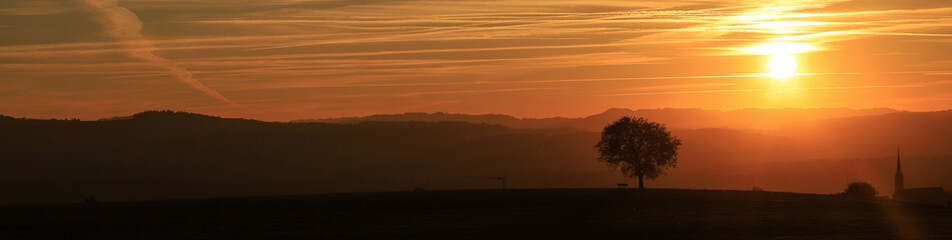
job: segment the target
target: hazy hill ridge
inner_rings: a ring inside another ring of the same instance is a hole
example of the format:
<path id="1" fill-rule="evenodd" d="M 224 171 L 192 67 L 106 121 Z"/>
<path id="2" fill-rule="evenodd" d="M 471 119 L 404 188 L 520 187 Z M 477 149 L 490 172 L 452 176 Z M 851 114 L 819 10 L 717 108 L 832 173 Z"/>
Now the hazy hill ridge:
<path id="1" fill-rule="evenodd" d="M 499 188 L 499 181 L 470 177 L 509 174 L 508 186 L 516 188 L 608 187 L 631 180 L 595 161 L 594 145 L 599 133 L 568 128 L 518 129 L 496 124 L 410 121 L 406 122 L 369 121 L 350 124 L 318 123 L 285 123 L 223 118 L 183 112 L 149 111 L 110 121 L 42 120 L 0 118 L 0 189 L 4 189 L 0 203 L 76 202 L 93 194 L 103 200 L 160 199 L 373 191 L 404 191 L 419 187 L 427 189 Z M 747 131 L 725 128 L 675 129 L 674 134 L 683 140 L 678 166 L 662 178 L 648 182 L 647 187 L 728 189 L 747 189 L 755 185 L 768 190 L 823 193 L 842 191 L 847 181 L 868 180 L 885 193 L 891 193 L 897 143 L 902 145 L 904 170 L 907 186 L 952 186 L 952 138 L 952 111 L 935 112 L 897 112 L 881 115 L 845 117 L 802 122 L 774 131 Z M 624 110 L 612 110 L 613 114 L 622 114 Z M 590 122 L 603 121 L 592 116 Z"/>
<path id="2" fill-rule="evenodd" d="M 513 128 L 555 128 L 568 127 L 591 131 L 598 131 L 612 121 L 624 116 L 637 116 L 664 123 L 670 128 L 683 129 L 714 128 L 757 129 L 766 130 L 803 122 L 837 118 L 881 115 L 899 112 L 889 108 L 861 109 L 829 108 L 825 109 L 745 109 L 725 111 L 696 109 L 677 109 L 673 108 L 657 109 L 643 109 L 635 110 L 620 108 L 613 108 L 598 114 L 580 118 L 555 117 L 551 118 L 519 118 L 507 115 L 493 114 L 472 115 L 440 112 L 430 113 L 419 112 L 398 114 L 381 114 L 362 117 L 353 117 L 322 119 L 297 120 L 293 122 L 351 123 L 373 121 L 420 121 L 429 122 L 454 121 L 476 123 L 498 124 Z"/>

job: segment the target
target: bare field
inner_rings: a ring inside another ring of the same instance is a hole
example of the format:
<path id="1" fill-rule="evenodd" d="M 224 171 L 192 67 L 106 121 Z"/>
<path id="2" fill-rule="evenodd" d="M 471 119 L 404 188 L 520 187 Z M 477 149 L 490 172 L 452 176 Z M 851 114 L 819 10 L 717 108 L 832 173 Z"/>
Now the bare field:
<path id="1" fill-rule="evenodd" d="M 114 239 L 304 238 L 313 239 L 393 238 L 532 238 L 617 238 L 732 239 L 952 239 L 952 207 L 896 203 L 889 201 L 867 201 L 822 195 L 768 192 L 655 189 L 511 189 L 507 190 L 474 190 L 331 194 L 300 196 L 133 202 L 16 206 L 0 206 L 0 239 L 56 239 L 79 238 Z"/>

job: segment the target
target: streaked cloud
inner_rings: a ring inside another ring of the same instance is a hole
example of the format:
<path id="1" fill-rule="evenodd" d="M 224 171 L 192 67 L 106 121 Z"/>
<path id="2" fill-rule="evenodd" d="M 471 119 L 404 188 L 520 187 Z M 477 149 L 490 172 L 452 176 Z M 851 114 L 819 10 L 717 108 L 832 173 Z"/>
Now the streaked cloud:
<path id="1" fill-rule="evenodd" d="M 126 8 L 118 6 L 117 0 L 79 0 L 81 8 L 94 14 L 103 25 L 103 33 L 110 39 L 121 41 L 125 44 L 121 47 L 126 50 L 123 54 L 132 59 L 142 61 L 165 71 L 174 78 L 186 83 L 192 87 L 205 93 L 210 96 L 225 102 L 236 105 L 238 104 L 214 90 L 206 86 L 194 78 L 191 72 L 184 67 L 180 66 L 168 59 L 158 56 L 153 53 L 156 50 L 149 41 L 142 36 L 142 24 L 137 15 Z"/>
<path id="2" fill-rule="evenodd" d="M 867 108 L 866 98 L 875 98 L 878 106 L 924 109 L 952 108 L 940 90 L 952 91 L 943 81 L 952 66 L 943 52 L 951 51 L 952 3 L 936 0 L 917 0 L 910 2 L 845 0 L 841 1 L 550 1 L 506 0 L 489 3 L 478 1 L 338 1 L 292 0 L 271 1 L 179 0 L 10 0 L 0 3 L 0 27 L 10 38 L 0 40 L 0 91 L 12 93 L 0 96 L 0 114 L 20 116 L 106 117 L 157 108 L 202 110 L 212 114 L 279 120 L 371 114 L 401 110 L 486 113 L 495 112 L 530 117 L 587 115 L 610 107 L 650 108 L 663 107 L 693 107 L 723 109 L 754 107 L 825 107 L 824 101 Z M 766 71 L 767 57 L 784 44 L 811 49 L 788 53 L 799 61 L 798 73 L 787 83 L 776 83 Z M 807 93 L 768 104 L 779 89 Z M 48 107 L 72 100 L 70 110 Z M 903 104 L 893 106 L 882 96 L 892 96 Z M 842 96 L 823 95 L 825 91 L 840 91 Z M 772 47 L 763 51 L 748 51 L 759 46 Z"/>

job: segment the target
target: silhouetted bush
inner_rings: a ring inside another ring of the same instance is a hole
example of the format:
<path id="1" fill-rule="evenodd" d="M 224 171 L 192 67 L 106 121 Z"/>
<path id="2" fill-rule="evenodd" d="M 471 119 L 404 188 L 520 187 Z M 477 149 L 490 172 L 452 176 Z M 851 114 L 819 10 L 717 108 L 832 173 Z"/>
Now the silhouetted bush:
<path id="1" fill-rule="evenodd" d="M 756 192 L 760 192 L 764 191 L 763 189 L 757 186 L 753 186 L 751 191 Z"/>
<path id="2" fill-rule="evenodd" d="M 843 194 L 848 197 L 851 197 L 867 199 L 875 199 L 878 192 L 870 183 L 861 181 L 849 183 Z"/>

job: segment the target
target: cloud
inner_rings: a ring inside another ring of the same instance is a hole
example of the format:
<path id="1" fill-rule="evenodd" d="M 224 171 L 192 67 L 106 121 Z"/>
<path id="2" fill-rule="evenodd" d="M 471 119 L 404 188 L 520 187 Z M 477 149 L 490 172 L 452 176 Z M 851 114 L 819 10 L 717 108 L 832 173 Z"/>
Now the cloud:
<path id="1" fill-rule="evenodd" d="M 75 0 L 83 9 L 96 15 L 98 21 L 105 27 L 102 33 L 112 40 L 122 41 L 124 49 L 128 50 L 122 53 L 131 58 L 145 62 L 164 70 L 173 77 L 210 96 L 223 102 L 237 106 L 241 106 L 195 79 L 189 70 L 153 53 L 156 48 L 146 39 L 141 34 L 142 26 L 142 22 L 137 15 L 128 9 L 118 5 L 118 0 Z"/>
<path id="2" fill-rule="evenodd" d="M 598 101 L 577 101 L 576 108 L 629 107 L 701 107 L 736 108 L 756 106 L 765 99 L 746 91 L 762 91 L 769 79 L 764 77 L 764 57 L 739 50 L 772 41 L 785 41 L 814 45 L 818 50 L 800 55 L 802 69 L 796 81 L 802 91 L 858 94 L 873 91 L 921 92 L 926 88 L 894 87 L 905 81 L 933 82 L 946 77 L 951 65 L 943 53 L 951 49 L 952 4 L 942 0 L 913 0 L 907 5 L 886 0 L 706 1 L 551 0 L 542 4 L 533 0 L 472 1 L 392 0 L 347 1 L 278 0 L 274 1 L 186 0 L 120 0 L 70 0 L 0 0 L 0 26 L 7 34 L 0 42 L 1 89 L 40 89 L 61 87 L 78 98 L 85 97 L 74 86 L 81 84 L 84 90 L 149 89 L 158 98 L 196 93 L 178 81 L 204 93 L 190 95 L 169 108 L 214 104 L 208 108 L 242 110 L 219 102 L 234 103 L 201 83 L 207 83 L 258 109 L 321 109 L 312 106 L 327 105 L 368 113 L 428 105 L 427 101 L 441 102 L 448 110 L 486 112 L 510 106 L 466 102 L 488 92 L 500 96 L 487 102 L 514 96 L 542 101 L 558 101 L 567 96 L 552 97 L 564 93 L 579 99 L 610 95 L 647 95 L 638 102 L 627 101 L 622 97 L 600 97 Z M 175 78 L 167 89 L 156 89 L 154 79 Z M 705 92 L 734 100 L 696 101 Z M 895 77 L 890 71 L 934 71 Z M 827 102 L 799 99 L 806 108 Z M 77 79 L 105 79 L 100 83 L 78 83 Z M 386 104 L 374 102 L 377 97 L 392 97 Z M 952 86 L 938 85 L 932 88 L 948 91 Z M 80 29 L 70 21 L 85 21 Z M 12 102 L 8 96 L 0 96 L 0 102 Z M 81 11 L 64 1 L 79 3 Z M 41 96 L 29 101 L 46 101 Z M 572 91 L 548 88 L 567 87 Z M 863 104 L 860 98 L 848 101 Z M 359 97 L 360 104 L 350 101 Z"/>

